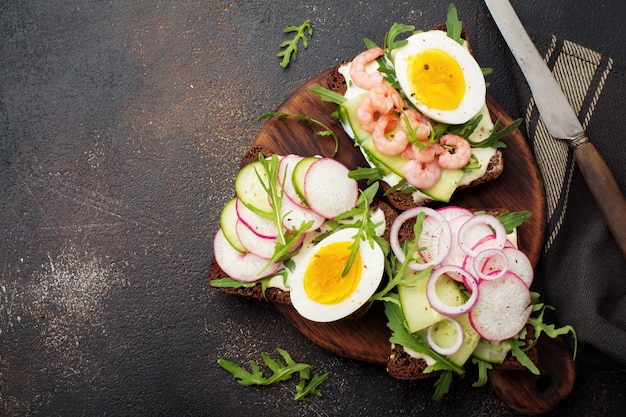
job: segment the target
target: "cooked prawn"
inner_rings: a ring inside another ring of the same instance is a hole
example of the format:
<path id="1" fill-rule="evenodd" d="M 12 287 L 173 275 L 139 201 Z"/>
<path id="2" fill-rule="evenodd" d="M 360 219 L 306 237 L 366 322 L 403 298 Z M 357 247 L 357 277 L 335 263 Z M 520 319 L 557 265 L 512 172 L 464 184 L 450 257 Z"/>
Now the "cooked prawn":
<path id="1" fill-rule="evenodd" d="M 434 160 L 428 163 L 419 162 L 415 159 L 411 159 L 403 167 L 402 172 L 408 183 L 413 186 L 420 189 L 426 189 L 435 185 L 441 176 L 441 168 L 437 161 Z"/>
<path id="2" fill-rule="evenodd" d="M 389 113 L 394 110 L 399 113 L 405 104 L 398 92 L 387 82 L 382 82 L 370 90 L 367 96 L 359 105 L 357 109 L 357 119 L 364 129 L 369 132 L 373 132 L 375 124 L 380 117 Z"/>
<path id="3" fill-rule="evenodd" d="M 358 87 L 369 90 L 383 81 L 383 76 L 379 71 L 369 72 L 366 71 L 366 65 L 375 60 L 383 54 L 383 49 L 379 47 L 375 47 L 364 51 L 355 57 L 352 61 L 349 72 L 352 80 Z"/>
<path id="4" fill-rule="evenodd" d="M 442 136 L 439 141 L 444 151 L 439 155 L 438 162 L 441 167 L 445 169 L 460 169 L 467 165 L 471 158 L 472 152 L 471 147 L 467 140 L 460 136 L 448 133 Z M 452 147 L 452 151 L 447 149 Z"/>
<path id="5" fill-rule="evenodd" d="M 408 128 L 406 123 L 407 119 L 411 129 L 415 131 L 415 136 L 418 141 L 425 141 L 429 139 L 431 129 L 427 118 L 420 113 L 414 109 L 404 109 L 404 115 L 401 119 L 401 124 L 403 128 L 408 132 Z"/>
<path id="6" fill-rule="evenodd" d="M 409 143 L 408 137 L 406 135 L 402 130 L 398 130 L 394 135 L 386 135 L 389 131 L 393 130 L 397 121 L 393 114 L 386 114 L 379 118 L 372 133 L 372 138 L 374 145 L 379 152 L 385 155 L 397 155 L 402 153 L 407 147 Z"/>
<path id="7" fill-rule="evenodd" d="M 443 148 L 437 143 L 435 142 L 420 149 L 417 145 L 413 144 L 406 149 L 402 156 L 406 158 L 414 159 L 418 162 L 427 163 L 431 162 L 437 158 L 443 151 Z"/>

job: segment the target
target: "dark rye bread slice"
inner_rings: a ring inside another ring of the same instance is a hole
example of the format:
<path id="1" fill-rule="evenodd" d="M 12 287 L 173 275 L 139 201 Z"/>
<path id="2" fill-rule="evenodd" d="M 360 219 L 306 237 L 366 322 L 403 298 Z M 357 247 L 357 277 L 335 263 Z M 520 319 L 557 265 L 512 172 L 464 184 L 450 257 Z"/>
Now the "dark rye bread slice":
<path id="1" fill-rule="evenodd" d="M 441 371 L 424 372 L 428 365 L 424 359 L 415 357 L 409 353 L 400 345 L 392 344 L 388 361 L 386 367 L 387 371 L 392 377 L 402 380 L 415 380 L 427 378 L 440 375 Z M 509 352 L 502 363 L 498 364 L 492 364 L 492 370 L 523 371 L 527 369 Z M 535 346 L 528 348 L 532 342 L 534 335 L 534 329 L 530 326 L 526 327 L 527 332 L 525 340 L 525 345 L 521 348 L 530 360 L 536 365 L 539 360 L 539 353 Z M 467 361 L 466 367 L 472 365 L 471 361 Z"/>
<path id="2" fill-rule="evenodd" d="M 211 286 L 219 291 L 230 294 L 248 297 L 260 300 L 264 299 L 271 302 L 291 305 L 290 293 L 277 288 L 267 288 L 264 295 L 261 286 L 259 283 L 237 288 L 221 287 Z M 381 198 L 375 198 L 371 206 L 372 210 L 380 209 L 384 214 L 387 226 L 382 237 L 389 242 L 390 226 L 398 215 L 398 212 Z M 260 145 L 252 145 L 245 151 L 240 164 L 240 168 L 248 164 L 258 160 L 260 153 L 266 157 L 272 156 L 273 152 L 266 148 Z M 219 266 L 213 256 L 209 269 L 208 279 L 209 284 L 214 281 L 228 276 Z M 362 316 L 369 309 L 370 304 L 366 304 L 347 318 L 357 318 Z"/>
<path id="3" fill-rule="evenodd" d="M 403 346 L 392 344 L 387 364 L 387 370 L 390 375 L 397 379 L 408 380 L 420 379 L 438 375 L 442 372 L 437 371 L 426 373 L 423 372 L 428 365 L 424 359 L 412 356 L 405 350 Z M 518 360 L 509 353 L 502 364 L 493 364 L 491 369 L 514 370 L 522 370 L 526 369 Z M 410 218 L 401 227 L 399 231 L 399 241 L 402 242 L 414 238 L 414 232 L 415 218 Z M 526 328 L 526 343 L 521 349 L 525 349 L 529 347 L 534 337 L 534 329 L 527 325 Z M 536 347 L 524 351 L 531 361 L 536 364 L 538 363 L 538 353 Z M 505 213 L 508 210 L 501 208 L 492 208 L 479 211 L 495 216 Z M 470 209 L 475 212 L 479 209 Z"/>
<path id="4" fill-rule="evenodd" d="M 395 208 L 402 211 L 407 210 L 413 207 L 424 205 L 435 200 L 424 195 L 414 198 L 412 193 L 404 193 L 400 190 L 389 192 L 391 186 L 384 181 L 380 181 L 381 187 L 391 205 Z M 499 177 L 504 168 L 504 161 L 501 149 L 497 149 L 495 154 L 488 163 L 485 174 L 468 184 L 460 186 L 456 190 L 474 187 L 486 182 L 492 181 Z M 340 64 L 330 70 L 326 80 L 329 89 L 343 95 L 347 89 L 347 84 L 345 79 L 339 71 Z M 461 36 L 466 42 L 470 53 L 472 53 L 471 47 L 465 26 L 463 26 Z M 441 24 L 432 29 L 446 31 L 446 24 Z"/>

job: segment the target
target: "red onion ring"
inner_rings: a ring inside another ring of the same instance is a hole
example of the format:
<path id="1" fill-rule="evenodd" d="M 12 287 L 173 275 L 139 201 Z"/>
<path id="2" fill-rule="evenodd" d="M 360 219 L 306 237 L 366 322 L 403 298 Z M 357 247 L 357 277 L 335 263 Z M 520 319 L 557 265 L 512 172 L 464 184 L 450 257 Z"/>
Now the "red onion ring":
<path id="1" fill-rule="evenodd" d="M 490 243 L 490 247 L 498 249 L 502 249 L 506 243 L 507 237 L 505 228 L 497 218 L 491 215 L 485 214 L 478 214 L 466 221 L 459 229 L 458 240 L 459 245 L 465 253 L 472 257 L 476 257 L 478 251 L 473 247 L 477 240 L 483 237 L 482 235 L 476 236 L 472 236 L 480 226 L 486 225 L 490 227 L 495 234 L 495 238 Z"/>
<path id="2" fill-rule="evenodd" d="M 426 337 L 429 344 L 432 349 L 436 352 L 442 355 L 451 355 L 457 352 L 460 348 L 463 342 L 464 336 L 462 327 L 458 321 L 447 316 L 444 320 L 446 320 L 453 324 L 457 333 L 457 338 L 452 346 L 448 347 L 444 347 L 436 343 L 433 336 L 434 327 L 438 324 L 436 323 L 428 327 L 426 331 Z"/>
<path id="3" fill-rule="evenodd" d="M 402 212 L 394 221 L 390 230 L 390 246 L 398 261 L 402 263 L 406 260 L 406 256 L 399 241 L 399 231 L 402 225 L 409 219 L 415 217 L 422 212 L 438 221 L 442 225 L 440 250 L 435 257 L 428 262 L 422 263 L 416 261 L 412 261 L 407 265 L 410 269 L 418 271 L 424 270 L 430 266 L 436 266 L 446 257 L 450 250 L 452 238 L 451 230 L 448 223 L 444 217 L 434 209 L 420 206 Z"/>
<path id="4" fill-rule="evenodd" d="M 426 294 L 431 307 L 436 311 L 446 316 L 452 317 L 461 315 L 467 313 L 474 305 L 478 298 L 478 284 L 476 278 L 467 271 L 456 266 L 450 265 L 445 265 L 433 270 L 426 285 Z M 444 303 L 438 296 L 436 290 L 436 283 L 440 276 L 449 272 L 460 274 L 463 278 L 464 284 L 471 294 L 470 298 L 464 304 L 457 306 L 452 306 Z"/>
<path id="5" fill-rule="evenodd" d="M 503 250 L 492 248 L 491 248 L 480 251 L 473 259 L 473 267 L 478 279 L 491 280 L 497 279 L 502 276 L 507 272 L 508 266 L 508 259 Z"/>

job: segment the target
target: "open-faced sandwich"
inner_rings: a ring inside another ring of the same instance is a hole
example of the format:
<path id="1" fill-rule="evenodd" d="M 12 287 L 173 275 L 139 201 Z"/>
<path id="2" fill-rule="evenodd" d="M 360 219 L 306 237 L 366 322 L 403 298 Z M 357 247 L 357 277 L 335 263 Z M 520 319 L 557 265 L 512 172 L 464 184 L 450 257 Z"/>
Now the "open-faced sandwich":
<path id="1" fill-rule="evenodd" d="M 224 206 L 214 241 L 214 259 L 208 272 L 211 286 L 222 291 L 290 305 L 304 318 L 316 323 L 359 319 L 373 302 L 383 303 L 391 333 L 387 369 L 397 379 L 415 379 L 439 374 L 436 399 L 445 394 L 453 374 L 464 374 L 467 366 L 478 364 L 482 383 L 486 383 L 486 370 L 493 366 L 511 369 L 526 368 L 537 374 L 535 336 L 545 333 L 552 337 L 573 331 L 570 326 L 559 329 L 542 324 L 544 306 L 529 288 L 533 280 L 533 265 L 517 245 L 517 230 L 532 213 L 493 209 L 472 209 L 450 206 L 435 208 L 423 206 L 430 201 L 448 202 L 455 190 L 496 178 L 502 170 L 501 140 L 517 125 L 498 130 L 485 104 L 485 83 L 482 71 L 471 57 L 453 6 L 449 11 L 447 29 L 413 33 L 404 40 L 395 39 L 401 34 L 414 31 L 412 27 L 394 24 L 380 49 L 368 40 L 368 50 L 333 71 L 327 87 L 314 90 L 323 99 L 338 104 L 335 114 L 370 166 L 351 170 L 333 158 L 309 155 L 278 155 L 259 145 L 248 149 L 234 183 L 235 197 Z"/>

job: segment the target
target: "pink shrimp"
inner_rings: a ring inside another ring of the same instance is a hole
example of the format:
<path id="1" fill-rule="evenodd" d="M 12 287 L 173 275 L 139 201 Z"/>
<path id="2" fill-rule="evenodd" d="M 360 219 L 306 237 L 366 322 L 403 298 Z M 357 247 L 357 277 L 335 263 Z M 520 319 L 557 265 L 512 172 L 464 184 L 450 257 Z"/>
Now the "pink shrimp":
<path id="1" fill-rule="evenodd" d="M 357 86 L 368 90 L 383 82 L 383 76 L 379 71 L 369 72 L 366 71 L 366 65 L 376 59 L 384 53 L 383 49 L 379 47 L 374 47 L 362 52 L 353 59 L 350 68 L 350 76 L 352 80 Z"/>
<path id="2" fill-rule="evenodd" d="M 441 168 L 435 159 L 428 163 L 419 162 L 415 159 L 411 159 L 403 167 L 402 172 L 408 183 L 413 186 L 420 189 L 426 189 L 435 185 L 441 176 Z"/>
<path id="3" fill-rule="evenodd" d="M 402 118 L 401 116 L 401 125 L 404 130 L 408 132 L 406 121 L 408 120 L 410 126 L 415 132 L 416 139 L 420 141 L 425 141 L 429 138 L 430 134 L 430 126 L 428 122 L 428 119 L 416 110 L 412 109 L 406 109 Z"/>
<path id="4" fill-rule="evenodd" d="M 467 140 L 460 136 L 452 134 L 446 134 L 441 137 L 439 142 L 442 146 L 443 152 L 439 155 L 438 162 L 441 167 L 445 169 L 460 169 L 467 165 L 471 158 L 472 152 L 471 147 L 467 141 Z M 452 151 L 448 150 L 451 146 Z"/>
<path id="5" fill-rule="evenodd" d="M 443 151 L 443 148 L 436 142 L 431 144 L 420 149 L 417 145 L 413 144 L 409 147 L 405 151 L 402 156 L 406 158 L 414 159 L 418 162 L 425 163 L 429 163 L 436 159 Z"/>
<path id="6" fill-rule="evenodd" d="M 385 155 L 397 155 L 402 153 L 407 147 L 409 143 L 407 136 L 402 130 L 398 130 L 394 135 L 388 136 L 387 132 L 393 130 L 397 121 L 395 117 L 391 114 L 386 114 L 379 118 L 372 133 L 372 138 L 374 145 L 379 152 Z"/>
<path id="7" fill-rule="evenodd" d="M 364 129 L 369 132 L 373 132 L 375 124 L 380 117 L 389 113 L 394 109 L 399 112 L 404 105 L 404 103 L 399 93 L 387 82 L 382 82 L 370 90 L 367 97 L 362 101 L 357 109 L 357 119 Z"/>

